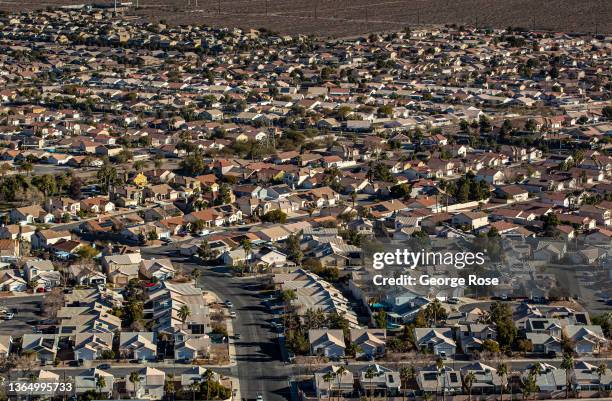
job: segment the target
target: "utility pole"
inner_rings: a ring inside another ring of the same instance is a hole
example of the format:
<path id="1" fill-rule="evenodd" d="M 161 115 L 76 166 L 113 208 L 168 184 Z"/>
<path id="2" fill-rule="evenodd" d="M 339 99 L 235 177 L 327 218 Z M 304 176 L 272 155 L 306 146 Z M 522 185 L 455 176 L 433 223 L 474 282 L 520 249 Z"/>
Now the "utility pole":
<path id="1" fill-rule="evenodd" d="M 265 14 L 267 18 L 268 15 L 268 0 L 265 0 Z"/>
<path id="2" fill-rule="evenodd" d="M 221 12 L 221 2 L 222 1 L 218 0 L 218 13 L 220 16 Z"/>
<path id="3" fill-rule="evenodd" d="M 117 0 L 115 0 L 114 3 L 114 12 L 116 15 L 117 11 Z"/>
<path id="4" fill-rule="evenodd" d="M 318 19 L 318 15 L 317 11 L 318 5 L 318 0 L 316 0 L 314 6 L 314 16 L 315 20 Z"/>

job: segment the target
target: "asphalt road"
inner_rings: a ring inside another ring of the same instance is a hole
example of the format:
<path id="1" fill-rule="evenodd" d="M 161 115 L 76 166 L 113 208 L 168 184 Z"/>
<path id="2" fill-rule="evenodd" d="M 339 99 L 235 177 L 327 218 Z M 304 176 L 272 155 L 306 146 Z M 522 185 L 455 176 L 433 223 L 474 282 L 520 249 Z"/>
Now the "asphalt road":
<path id="1" fill-rule="evenodd" d="M 188 274 L 194 269 L 198 269 L 202 272 L 199 281 L 199 285 L 202 289 L 216 293 L 223 300 L 230 300 L 233 304 L 238 317 L 233 320 L 234 326 L 234 332 L 241 335 L 241 339 L 236 341 L 236 366 L 231 368 L 229 374 L 239 379 L 241 397 L 246 400 L 254 400 L 258 394 L 262 394 L 265 401 L 280 401 L 289 399 L 288 379 L 292 372 L 291 368 L 282 361 L 279 347 L 275 334 L 271 330 L 268 322 L 274 317 L 262 303 L 259 293 L 262 282 L 262 278 L 237 278 L 232 276 L 226 268 L 218 267 L 200 266 L 188 259 L 173 256 L 171 252 L 173 245 L 159 248 L 142 250 L 144 256 L 169 257 Z"/>

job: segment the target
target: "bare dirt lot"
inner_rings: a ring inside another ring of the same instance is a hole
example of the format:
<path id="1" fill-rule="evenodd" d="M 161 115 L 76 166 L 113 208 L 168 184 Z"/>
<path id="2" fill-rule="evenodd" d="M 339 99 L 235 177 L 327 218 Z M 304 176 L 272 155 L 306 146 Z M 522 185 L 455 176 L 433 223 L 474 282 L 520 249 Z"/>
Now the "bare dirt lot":
<path id="1" fill-rule="evenodd" d="M 382 0 L 196 0 L 161 0 L 138 0 L 141 8 L 135 13 L 144 18 L 155 20 L 162 19 L 174 24 L 198 23 L 210 25 L 249 28 L 264 27 L 277 32 L 294 34 L 300 33 L 339 37 L 361 34 L 369 32 L 399 30 L 408 25 L 423 24 L 443 24 L 450 23 L 497 27 L 518 26 L 533 29 L 587 32 L 612 32 L 612 1 L 606 0 Z M 61 0 L 54 1 L 42 0 L 0 0 L 0 8 L 12 11 L 44 7 L 62 4 L 83 4 L 79 1 Z"/>

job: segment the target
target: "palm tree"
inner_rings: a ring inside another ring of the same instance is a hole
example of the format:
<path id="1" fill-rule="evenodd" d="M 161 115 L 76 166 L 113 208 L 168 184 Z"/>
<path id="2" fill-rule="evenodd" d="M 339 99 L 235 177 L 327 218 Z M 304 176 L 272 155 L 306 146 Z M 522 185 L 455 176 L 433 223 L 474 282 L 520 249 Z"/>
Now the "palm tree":
<path id="1" fill-rule="evenodd" d="M 438 378 L 436 386 L 436 400 L 438 397 L 439 393 L 438 389 L 439 385 L 439 377 L 444 371 L 444 361 L 440 358 L 439 357 L 436 361 L 437 374 Z M 443 398 L 444 400 L 445 385 L 445 381 L 443 384 Z"/>
<path id="2" fill-rule="evenodd" d="M 599 392 L 602 393 L 602 387 L 601 378 L 606 374 L 607 370 L 607 365 L 603 362 L 599 364 L 599 365 L 597 368 L 597 373 L 599 381 Z M 601 397 L 601 394 L 598 395 Z"/>
<path id="3" fill-rule="evenodd" d="M 468 401 L 471 401 L 471 392 L 473 384 L 476 379 L 476 378 L 475 374 L 471 371 L 469 373 L 464 376 L 463 380 L 466 388 L 467 388 L 468 392 Z"/>
<path id="4" fill-rule="evenodd" d="M 507 364 L 502 362 L 497 367 L 497 373 L 500 378 L 501 383 L 500 386 L 500 395 L 501 401 L 503 401 L 504 387 L 504 383 L 507 379 L 508 372 L 508 368 Z"/>
<path id="5" fill-rule="evenodd" d="M 250 264 L 249 262 L 250 254 L 250 253 L 252 249 L 252 244 L 250 240 L 246 239 L 245 239 L 241 241 L 241 245 L 244 250 L 245 258 L 245 262 L 247 265 L 248 268 Z"/>
<path id="6" fill-rule="evenodd" d="M 178 312 L 178 316 L 184 325 L 187 319 L 191 314 L 189 307 L 186 305 L 182 305 Z"/>
<path id="7" fill-rule="evenodd" d="M 129 376 L 129 380 L 132 384 L 133 388 L 133 397 L 136 398 L 137 388 L 137 383 L 141 382 L 140 381 L 140 377 L 138 372 L 136 371 L 132 371 Z"/>
<path id="8" fill-rule="evenodd" d="M 569 353 L 564 353 L 563 356 L 562 362 L 560 366 L 561 368 L 565 370 L 566 380 L 566 399 L 569 398 L 569 388 L 571 383 L 570 382 L 571 379 L 569 374 L 570 370 L 572 370 L 574 366 L 574 361 L 573 356 Z"/>
<path id="9" fill-rule="evenodd" d="M 538 362 L 532 366 L 530 370 L 536 378 L 542 374 L 542 365 Z"/>
<path id="10" fill-rule="evenodd" d="M 201 275 L 201 274 L 200 270 L 196 268 L 197 269 L 193 269 L 190 274 L 191 278 L 196 282 Z"/>
<path id="11" fill-rule="evenodd" d="M 97 390 L 98 388 L 99 396 L 102 397 L 102 389 L 106 386 L 106 382 L 104 377 L 100 375 L 96 378 L 96 383 L 95 383 Z"/>
<path id="12" fill-rule="evenodd" d="M 352 209 L 355 209 L 355 206 L 357 195 L 355 191 L 352 191 L 349 196 L 352 202 Z"/>
<path id="13" fill-rule="evenodd" d="M 211 383 L 214 377 L 214 373 L 209 369 L 207 369 L 202 376 L 203 382 L 204 383 L 206 383 L 207 391 L 207 396 L 206 400 L 210 400 L 210 393 Z"/>
<path id="14" fill-rule="evenodd" d="M 174 401 L 175 394 L 175 390 L 174 375 L 170 373 L 167 376 L 165 383 L 165 390 L 166 394 L 172 394 L 172 398 Z"/>
<path id="15" fill-rule="evenodd" d="M 18 169 L 21 171 L 25 172 L 28 176 L 32 171 L 33 169 L 33 165 L 31 162 L 27 161 L 23 161 L 18 165 Z"/>
<path id="16" fill-rule="evenodd" d="M 191 382 L 189 386 L 192 393 L 192 400 L 195 401 L 196 395 L 196 393 L 200 386 L 199 379 L 198 377 Z"/>
<path id="17" fill-rule="evenodd" d="M 35 383 L 38 381 L 38 377 L 35 373 L 31 372 L 32 373 L 29 373 L 28 377 L 30 381 L 30 383 L 34 384 Z M 30 390 L 29 398 L 31 401 L 32 397 L 32 390 Z M 30 387 L 33 388 L 33 387 L 34 386 Z"/>
<path id="18" fill-rule="evenodd" d="M 399 374 L 400 372 L 401 385 L 404 390 L 402 393 L 402 397 L 405 401 L 406 391 L 406 384 L 408 379 L 410 375 L 410 369 L 405 366 L 401 368 Z"/>
<path id="19" fill-rule="evenodd" d="M 284 304 L 285 310 L 285 314 L 287 314 L 291 306 L 292 301 L 297 299 L 297 295 L 296 291 L 292 289 L 289 289 L 282 292 L 282 299 Z"/>
<path id="20" fill-rule="evenodd" d="M 336 373 L 336 377 L 338 386 L 338 400 L 340 401 L 340 400 L 343 395 L 342 391 L 341 390 L 341 383 L 343 375 L 347 372 L 347 371 L 346 367 L 342 366 L 341 366 L 337 369 Z"/>
<path id="21" fill-rule="evenodd" d="M 375 370 L 373 366 L 369 366 L 366 371 L 365 374 L 365 378 L 369 380 L 370 383 L 369 390 L 370 401 L 371 401 L 372 397 L 372 379 L 374 378 L 375 374 Z"/>
<path id="22" fill-rule="evenodd" d="M 522 380 L 522 384 L 521 386 L 523 397 L 524 399 L 528 399 L 531 394 L 539 390 L 536 384 L 536 375 L 535 370 L 532 369 L 527 377 Z"/>
<path id="23" fill-rule="evenodd" d="M 328 382 L 328 397 L 332 398 L 331 397 L 331 383 L 334 377 L 334 375 L 332 371 L 325 373 L 324 377 L 323 375 L 323 379 L 327 384 Z"/>

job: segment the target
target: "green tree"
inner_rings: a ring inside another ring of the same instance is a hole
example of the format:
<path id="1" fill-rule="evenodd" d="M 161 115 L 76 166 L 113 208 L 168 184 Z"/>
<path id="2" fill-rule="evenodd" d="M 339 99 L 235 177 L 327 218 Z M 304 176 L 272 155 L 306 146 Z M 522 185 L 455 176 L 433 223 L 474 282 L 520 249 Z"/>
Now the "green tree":
<path id="1" fill-rule="evenodd" d="M 203 156 L 199 151 L 196 151 L 183 158 L 183 160 L 178 164 L 183 173 L 189 176 L 194 176 L 199 175 L 204 173 L 207 167 Z"/>
<path id="2" fill-rule="evenodd" d="M 486 339 L 483 343 L 483 348 L 484 350 L 493 354 L 497 354 L 501 351 L 500 350 L 499 344 L 495 341 L 490 339 Z"/>
<path id="3" fill-rule="evenodd" d="M 191 271 L 190 275 L 193 280 L 197 282 L 198 279 L 201 275 L 201 273 L 199 269 L 195 268 Z"/>
<path id="4" fill-rule="evenodd" d="M 526 131 L 532 132 L 536 131 L 537 127 L 536 122 L 535 120 L 530 118 L 525 122 L 525 127 L 524 127 Z"/>
<path id="5" fill-rule="evenodd" d="M 287 239 L 285 243 L 285 248 L 289 259 L 297 264 L 301 264 L 304 255 L 300 247 L 300 240 L 299 235 L 291 234 Z"/>
<path id="6" fill-rule="evenodd" d="M 513 343 L 518 333 L 512 317 L 512 311 L 509 305 L 497 301 L 491 305 L 491 321 L 497 326 L 498 334 L 497 341 L 501 347 L 510 347 Z"/>
<path id="7" fill-rule="evenodd" d="M 57 187 L 56 180 L 54 176 L 49 174 L 45 174 L 40 176 L 34 176 L 32 179 L 32 184 L 41 191 L 46 199 L 49 195 L 53 195 L 57 191 Z"/>
<path id="8" fill-rule="evenodd" d="M 206 260 L 210 260 L 215 258 L 216 256 L 215 252 L 211 249 L 209 242 L 207 240 L 203 240 L 199 247 L 198 248 L 198 255 L 201 259 Z"/>
<path id="9" fill-rule="evenodd" d="M 573 356 L 569 353 L 565 352 L 563 355 L 562 361 L 560 366 L 562 370 L 563 369 L 564 369 L 566 378 L 566 399 L 570 398 L 569 397 L 569 391 L 571 384 L 571 380 L 570 371 L 573 370 L 574 366 L 574 360 Z"/>
<path id="10" fill-rule="evenodd" d="M 536 374 L 532 372 L 531 372 L 522 380 L 521 384 L 521 388 L 523 395 L 524 398 L 527 399 L 529 398 L 531 394 L 535 393 L 538 391 L 538 387 L 536 383 Z"/>
<path id="11" fill-rule="evenodd" d="M 463 380 L 466 390 L 467 388 L 468 394 L 468 401 L 471 401 L 471 397 L 472 387 L 476 379 L 476 378 L 475 374 L 471 371 L 464 376 Z"/>
<path id="12" fill-rule="evenodd" d="M 99 169 L 96 175 L 98 181 L 102 184 L 101 186 L 104 193 L 108 193 L 109 187 L 115 184 L 118 179 L 117 172 L 116 168 L 108 164 L 106 164 Z"/>
<path id="13" fill-rule="evenodd" d="M 182 305 L 177 314 L 179 318 L 183 323 L 184 324 L 185 324 L 187 319 L 191 314 L 191 312 L 189 306 L 185 305 Z"/>
<path id="14" fill-rule="evenodd" d="M 368 380 L 369 380 L 368 392 L 370 401 L 371 401 L 373 393 L 372 388 L 372 382 L 376 372 L 373 366 L 369 366 L 366 371 L 364 377 Z"/>
<path id="15" fill-rule="evenodd" d="M 603 388 L 602 377 L 606 375 L 607 369 L 607 364 L 603 362 L 598 365 L 597 370 L 598 379 L 599 385 L 599 396 L 601 396 L 602 390 Z"/>
<path id="16" fill-rule="evenodd" d="M 480 131 L 483 133 L 491 132 L 492 128 L 491 122 L 489 118 L 483 114 L 483 116 L 482 114 L 479 119 L 479 123 Z"/>
<path id="17" fill-rule="evenodd" d="M 32 163 L 28 161 L 22 161 L 17 166 L 19 170 L 24 172 L 28 175 L 33 171 L 33 167 L 34 168 Z"/>
<path id="18" fill-rule="evenodd" d="M 253 247 L 251 241 L 246 238 L 242 240 L 240 244 L 244 251 L 245 255 L 245 262 L 249 268 L 250 264 L 250 259 L 252 248 Z"/>
<path id="19" fill-rule="evenodd" d="M 85 244 L 86 245 L 81 246 L 76 252 L 79 258 L 84 259 L 92 259 L 97 256 L 100 252 L 95 248 L 89 245 Z"/>
<path id="20" fill-rule="evenodd" d="M 206 400 L 211 400 L 210 396 L 211 384 L 214 378 L 214 373 L 209 369 L 208 369 L 203 373 L 202 378 L 202 383 L 205 383 L 206 385 L 207 396 Z"/>
<path id="21" fill-rule="evenodd" d="M 262 216 L 262 221 L 266 222 L 275 223 L 280 223 L 282 224 L 286 222 L 287 218 L 287 214 L 282 211 L 279 209 L 275 209 L 273 210 L 268 212 Z"/>
<path id="22" fill-rule="evenodd" d="M 216 205 L 220 205 L 229 204 L 231 201 L 231 188 L 225 183 L 224 183 L 220 185 L 219 189 L 219 193 L 216 199 L 215 198 L 215 203 Z"/>
<path id="23" fill-rule="evenodd" d="M 106 385 L 106 382 L 104 376 L 100 375 L 98 375 L 96 379 L 95 385 L 98 390 L 100 397 L 102 397 L 102 388 L 103 390 Z"/>
<path id="24" fill-rule="evenodd" d="M 386 328 L 387 326 L 387 314 L 384 310 L 380 310 L 376 315 L 375 319 L 377 327 L 382 328 Z"/>
<path id="25" fill-rule="evenodd" d="M 133 392 L 133 398 L 136 398 L 137 391 L 137 387 L 140 382 L 140 376 L 138 372 L 134 371 L 133 370 L 130 374 L 128 379 L 131 384 L 132 382 Z"/>
<path id="26" fill-rule="evenodd" d="M 328 385 L 328 395 L 330 399 L 332 398 L 331 395 L 331 384 L 334 378 L 335 373 L 329 371 L 324 374 L 323 379 Z"/>
<path id="27" fill-rule="evenodd" d="M 206 225 L 206 224 L 203 220 L 199 219 L 198 219 L 191 223 L 190 228 L 191 233 L 195 234 L 199 233 L 205 229 Z"/>
<path id="28" fill-rule="evenodd" d="M 172 373 L 168 373 L 170 374 L 167 374 L 166 379 L 164 385 L 164 392 L 167 394 L 172 394 L 172 398 L 174 401 L 175 396 L 175 392 L 176 390 L 174 380 L 174 376 Z"/>
<path id="29" fill-rule="evenodd" d="M 507 364 L 502 362 L 497 367 L 497 373 L 499 377 L 501 382 L 500 387 L 500 401 L 503 401 L 504 389 L 505 386 L 507 382 L 508 371 L 508 367 Z"/>

